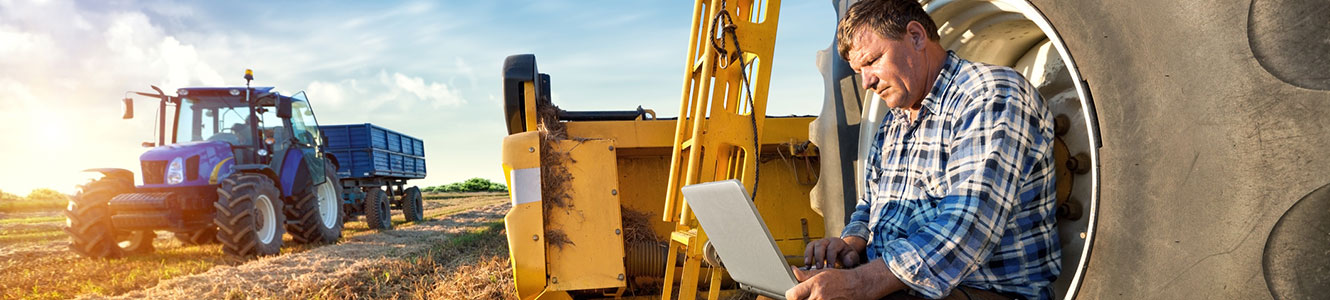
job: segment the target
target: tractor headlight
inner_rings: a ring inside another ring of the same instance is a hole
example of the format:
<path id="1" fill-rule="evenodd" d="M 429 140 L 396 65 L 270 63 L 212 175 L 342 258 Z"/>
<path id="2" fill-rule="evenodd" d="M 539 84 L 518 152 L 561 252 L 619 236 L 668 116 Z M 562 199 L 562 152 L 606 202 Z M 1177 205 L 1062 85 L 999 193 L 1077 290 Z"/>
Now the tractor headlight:
<path id="1" fill-rule="evenodd" d="M 166 174 L 166 184 L 178 184 L 184 181 L 184 166 L 182 158 L 178 157 L 172 160 L 171 160 L 168 166 Z"/>

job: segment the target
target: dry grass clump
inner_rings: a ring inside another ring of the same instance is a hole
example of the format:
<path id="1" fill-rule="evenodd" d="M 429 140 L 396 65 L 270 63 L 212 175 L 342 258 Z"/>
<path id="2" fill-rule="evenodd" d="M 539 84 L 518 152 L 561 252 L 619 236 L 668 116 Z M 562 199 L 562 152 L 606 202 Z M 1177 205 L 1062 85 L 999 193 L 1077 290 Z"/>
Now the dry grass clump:
<path id="1" fill-rule="evenodd" d="M 366 270 L 354 276 L 343 277 L 319 286 L 311 286 L 304 290 L 289 291 L 292 299 L 516 299 L 511 270 L 507 260 L 508 248 L 502 221 L 491 221 L 482 229 L 459 234 L 436 246 L 421 256 L 403 259 L 394 259 Z"/>
<path id="2" fill-rule="evenodd" d="M 651 226 L 651 220 L 649 214 L 626 208 L 621 209 L 621 219 L 624 234 L 623 236 L 625 244 L 642 243 L 663 243 L 663 240 L 657 236 Z"/>
<path id="3" fill-rule="evenodd" d="M 461 265 L 451 274 L 444 277 L 426 296 L 435 299 L 516 299 L 513 274 L 507 257 L 497 255 L 486 258 L 482 257 L 479 263 L 472 265 Z"/>
<path id="4" fill-rule="evenodd" d="M 571 207 L 569 192 L 569 184 L 574 178 L 568 170 L 568 165 L 575 162 L 570 156 L 568 152 L 554 150 L 554 144 L 560 141 L 569 140 L 565 124 L 559 121 L 558 116 L 560 109 L 551 103 L 548 98 L 541 98 L 536 105 L 538 122 L 537 127 L 541 137 L 540 141 L 541 187 L 543 216 L 548 221 L 556 209 L 567 209 Z M 546 243 L 562 249 L 564 246 L 573 244 L 560 229 L 550 229 L 547 222 L 544 234 Z"/>

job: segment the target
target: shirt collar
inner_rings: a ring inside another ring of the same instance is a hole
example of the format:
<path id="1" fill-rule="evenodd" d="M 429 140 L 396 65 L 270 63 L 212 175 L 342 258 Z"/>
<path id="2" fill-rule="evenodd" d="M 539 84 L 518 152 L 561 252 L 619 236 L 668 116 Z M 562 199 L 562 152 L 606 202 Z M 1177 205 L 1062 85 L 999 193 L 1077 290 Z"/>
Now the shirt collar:
<path id="1" fill-rule="evenodd" d="M 955 55 L 954 51 L 948 50 L 946 59 L 941 67 L 938 77 L 935 79 L 934 84 L 930 91 L 921 102 L 921 108 L 931 114 L 937 112 L 939 103 L 946 99 L 941 99 L 944 92 L 948 90 L 951 85 L 956 74 L 956 66 L 960 64 L 959 58 Z M 895 116 L 895 120 L 907 120 L 908 114 L 904 109 L 892 109 L 891 111 Z"/>

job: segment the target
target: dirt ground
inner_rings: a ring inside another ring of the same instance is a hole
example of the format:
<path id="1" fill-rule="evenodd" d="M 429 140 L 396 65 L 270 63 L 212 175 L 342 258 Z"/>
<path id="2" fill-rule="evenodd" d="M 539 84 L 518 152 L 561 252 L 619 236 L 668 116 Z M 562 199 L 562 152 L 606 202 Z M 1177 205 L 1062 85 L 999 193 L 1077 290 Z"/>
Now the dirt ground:
<path id="1" fill-rule="evenodd" d="M 0 215 L 0 273 L 17 274 L 35 273 L 6 280 L 4 285 L 29 283 L 33 287 L 9 286 L 31 292 L 16 294 L 5 291 L 6 298 L 66 298 L 74 294 L 84 299 L 127 298 L 171 299 L 224 299 L 393 298 L 473 298 L 463 294 L 441 292 L 457 285 L 476 286 L 467 292 L 502 296 L 511 293 L 511 272 L 508 268 L 506 242 L 503 238 L 502 218 L 509 208 L 507 195 L 502 193 L 472 193 L 468 194 L 430 194 L 425 196 L 426 222 L 405 223 L 400 214 L 395 217 L 395 230 L 375 231 L 367 229 L 362 221 L 347 222 L 344 239 L 336 245 L 305 246 L 297 245 L 284 249 L 281 255 L 261 258 L 241 264 L 213 263 L 211 259 L 222 255 L 205 249 L 184 259 L 201 259 L 194 271 L 184 271 L 140 284 L 123 284 L 110 288 L 86 288 L 60 292 L 38 292 L 41 288 L 53 284 L 82 282 L 75 275 L 43 271 L 33 264 L 65 264 L 74 269 L 104 265 L 128 265 L 132 268 L 152 268 L 152 264 L 113 260 L 94 260 L 78 257 L 68 250 L 68 238 L 63 234 L 64 218 L 59 211 Z M 158 234 L 158 255 L 170 260 L 176 248 L 193 249 L 179 246 L 168 232 Z M 143 276 L 139 270 L 123 271 L 93 277 Z M 453 270 L 472 270 L 471 274 L 486 274 L 479 278 L 470 278 Z M 120 278 L 103 278 L 107 281 L 116 281 Z M 153 259 L 143 256 L 132 260 Z"/>
<path id="2" fill-rule="evenodd" d="M 495 204 L 421 223 L 408 226 L 400 226 L 394 230 L 354 237 L 335 245 L 316 248 L 304 252 L 264 258 L 237 266 L 217 266 L 206 272 L 167 280 L 154 287 L 125 294 L 114 298 L 162 298 L 185 299 L 216 298 L 292 298 L 297 291 L 319 290 L 321 286 L 359 276 L 379 266 L 388 265 L 394 260 L 419 257 L 433 246 L 441 244 L 462 233 L 483 229 L 492 222 L 501 219 L 508 209 L 508 203 Z"/>

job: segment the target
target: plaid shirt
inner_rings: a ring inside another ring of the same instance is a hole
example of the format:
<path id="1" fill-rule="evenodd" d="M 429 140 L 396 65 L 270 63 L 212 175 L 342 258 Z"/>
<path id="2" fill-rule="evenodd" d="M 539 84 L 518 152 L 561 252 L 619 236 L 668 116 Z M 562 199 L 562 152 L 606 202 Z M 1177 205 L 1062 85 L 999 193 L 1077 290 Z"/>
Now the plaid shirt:
<path id="1" fill-rule="evenodd" d="M 841 237 L 856 236 L 868 240 L 868 259 L 883 259 L 893 274 L 918 294 L 930 298 L 942 298 L 961 285 L 1038 299 L 1052 298 L 1051 283 L 1060 272 L 1060 247 L 1055 226 L 1055 189 L 1052 118 L 1037 90 L 1013 69 L 962 60 L 950 52 L 930 93 L 923 99 L 917 122 L 910 122 L 906 111 L 894 108 L 884 119 L 865 163 L 864 176 L 867 184 Z"/>

